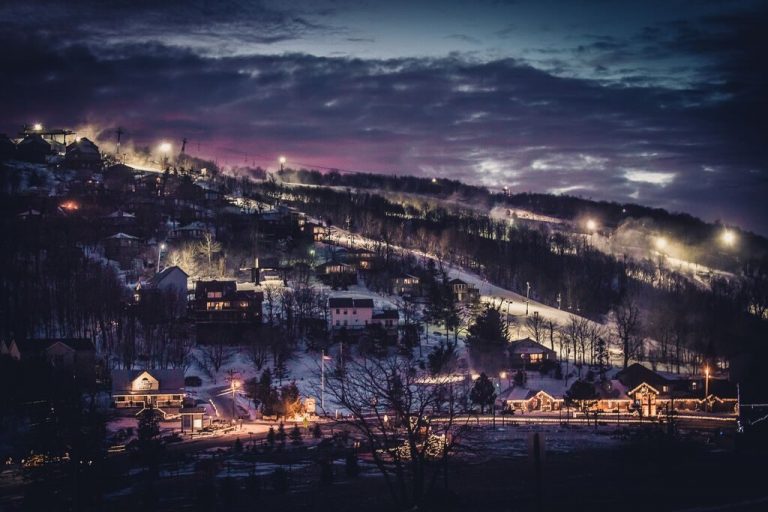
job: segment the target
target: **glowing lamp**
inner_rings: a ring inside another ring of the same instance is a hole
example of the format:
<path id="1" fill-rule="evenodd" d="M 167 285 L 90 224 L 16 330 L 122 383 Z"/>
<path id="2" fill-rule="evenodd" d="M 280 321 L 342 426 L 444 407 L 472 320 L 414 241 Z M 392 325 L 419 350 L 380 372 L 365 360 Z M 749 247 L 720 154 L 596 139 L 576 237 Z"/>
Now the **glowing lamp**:
<path id="1" fill-rule="evenodd" d="M 727 246 L 732 246 L 735 244 L 736 240 L 736 235 L 733 231 L 725 229 L 722 234 L 721 237 L 722 242 Z"/>
<path id="2" fill-rule="evenodd" d="M 597 222 L 593 219 L 588 219 L 586 222 L 586 228 L 590 231 L 596 231 L 597 229 Z"/>
<path id="3" fill-rule="evenodd" d="M 33 126 L 33 130 L 38 132 L 41 131 L 42 131 L 43 127 L 41 123 L 34 123 Z"/>
<path id="4" fill-rule="evenodd" d="M 282 166 L 283 165 L 285 164 L 287 160 L 285 156 L 280 156 L 279 158 L 279 162 Z"/>
<path id="5" fill-rule="evenodd" d="M 657 239 L 656 237 L 655 245 L 658 250 L 665 250 L 668 245 L 668 241 L 666 238 L 662 237 L 658 237 Z"/>
<path id="6" fill-rule="evenodd" d="M 159 146 L 159 150 L 163 153 L 169 153 L 171 150 L 171 144 L 167 142 L 162 142 Z"/>

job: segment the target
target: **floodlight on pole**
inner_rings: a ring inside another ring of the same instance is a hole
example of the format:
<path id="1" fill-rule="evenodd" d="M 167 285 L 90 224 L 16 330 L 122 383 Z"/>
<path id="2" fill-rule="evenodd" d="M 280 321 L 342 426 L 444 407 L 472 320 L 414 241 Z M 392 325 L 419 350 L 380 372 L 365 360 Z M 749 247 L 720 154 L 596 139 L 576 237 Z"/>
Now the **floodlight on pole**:
<path id="1" fill-rule="evenodd" d="M 280 170 L 283 171 L 285 163 L 287 162 L 287 160 L 285 156 L 280 156 L 279 159 L 280 166 Z"/>
<path id="2" fill-rule="evenodd" d="M 40 123 L 34 123 L 33 126 L 33 130 L 37 132 L 38 132 L 42 131 L 43 127 L 44 126 Z"/>
<path id="3" fill-rule="evenodd" d="M 727 229 L 722 232 L 721 239 L 724 245 L 731 247 L 735 245 L 736 239 L 736 234 L 731 230 Z"/>
<path id="4" fill-rule="evenodd" d="M 667 248 L 668 244 L 668 240 L 664 237 L 657 237 L 655 241 L 655 245 L 657 249 L 657 250 L 662 251 Z"/>

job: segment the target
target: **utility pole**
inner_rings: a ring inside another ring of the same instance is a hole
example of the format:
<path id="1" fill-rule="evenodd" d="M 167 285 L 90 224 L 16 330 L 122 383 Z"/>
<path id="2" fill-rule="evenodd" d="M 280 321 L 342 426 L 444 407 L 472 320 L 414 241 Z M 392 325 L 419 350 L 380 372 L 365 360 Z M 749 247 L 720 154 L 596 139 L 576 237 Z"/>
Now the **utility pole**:
<path id="1" fill-rule="evenodd" d="M 185 153 L 185 150 L 188 140 L 186 137 L 182 139 L 182 145 L 180 153 L 183 154 Z"/>
<path id="2" fill-rule="evenodd" d="M 528 316 L 529 312 L 529 300 L 530 288 L 530 284 L 527 280 L 526 282 L 526 316 Z"/>
<path id="3" fill-rule="evenodd" d="M 236 391 L 239 386 L 239 382 L 235 379 L 235 375 L 239 372 L 233 369 L 229 369 L 227 379 L 230 383 L 230 390 L 232 397 L 232 422 L 235 423 L 236 413 Z"/>
<path id="4" fill-rule="evenodd" d="M 121 137 L 124 132 L 124 130 L 120 127 L 118 127 L 116 131 L 117 139 L 116 149 L 116 153 L 119 157 L 120 152 L 121 142 Z"/>

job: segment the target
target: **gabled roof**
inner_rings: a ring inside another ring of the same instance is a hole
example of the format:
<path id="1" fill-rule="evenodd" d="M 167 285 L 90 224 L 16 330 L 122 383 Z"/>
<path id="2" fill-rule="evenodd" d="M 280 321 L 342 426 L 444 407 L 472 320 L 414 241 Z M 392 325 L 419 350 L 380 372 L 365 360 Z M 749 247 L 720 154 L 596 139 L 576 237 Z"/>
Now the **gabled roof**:
<path id="1" fill-rule="evenodd" d="M 120 232 L 106 238 L 107 239 L 128 239 L 139 240 L 139 238 L 125 233 Z"/>
<path id="2" fill-rule="evenodd" d="M 554 353 L 554 351 L 530 338 L 527 337 L 522 339 L 512 341 L 508 348 L 509 354 L 520 354 L 543 353 Z"/>
<path id="3" fill-rule="evenodd" d="M 151 393 L 182 393 L 184 389 L 184 372 L 180 369 L 143 369 L 139 370 L 112 370 L 111 374 L 112 380 L 112 389 L 113 393 L 124 393 L 147 394 L 147 390 L 133 392 L 131 383 L 142 374 L 146 372 L 158 381 L 160 389 L 151 391 Z"/>
<path id="4" fill-rule="evenodd" d="M 17 340 L 13 341 L 22 356 L 31 356 L 36 354 L 40 354 L 55 344 L 60 343 L 78 352 L 85 351 L 95 351 L 95 347 L 92 341 L 86 338 L 44 338 L 39 339 L 33 339 Z"/>
<path id="5" fill-rule="evenodd" d="M 118 210 L 106 216 L 106 218 L 135 218 L 135 214 L 130 213 L 122 210 Z"/>
<path id="6" fill-rule="evenodd" d="M 469 284 L 464 281 L 460 279 L 456 278 L 449 281 L 450 286 L 451 285 L 459 285 L 463 284 L 464 285 Z"/>
<path id="7" fill-rule="evenodd" d="M 668 386 L 670 382 L 659 374 L 638 363 L 634 363 L 616 374 L 616 378 L 622 382 L 628 388 L 632 390 L 636 389 L 641 384 L 645 382 L 657 390 L 661 390 L 664 386 Z"/>
<path id="8" fill-rule="evenodd" d="M 176 266 L 172 266 L 164 269 L 160 272 L 151 277 L 148 282 L 148 286 L 155 287 L 162 283 L 164 279 L 173 273 L 177 271 L 182 273 L 186 278 L 190 277 L 180 267 Z"/>
<path id="9" fill-rule="evenodd" d="M 395 309 L 385 309 L 380 311 L 372 313 L 372 319 L 393 319 L 395 320 L 399 319 L 399 312 Z"/>
<path id="10" fill-rule="evenodd" d="M 373 308 L 374 304 L 373 299 L 357 298 L 353 298 L 339 297 L 337 298 L 329 298 L 329 307 L 334 308 Z"/>

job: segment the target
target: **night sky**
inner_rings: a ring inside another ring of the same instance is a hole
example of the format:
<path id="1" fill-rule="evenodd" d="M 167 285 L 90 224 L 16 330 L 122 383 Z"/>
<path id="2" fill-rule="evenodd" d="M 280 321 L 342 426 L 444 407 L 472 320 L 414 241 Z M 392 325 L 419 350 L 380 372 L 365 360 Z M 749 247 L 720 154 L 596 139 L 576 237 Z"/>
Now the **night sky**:
<path id="1" fill-rule="evenodd" d="M 342 0 L 273 1 L 134 0 L 112 1 L 0 1 L 0 130 L 14 135 L 24 123 L 42 122 L 48 126 L 96 126 L 104 140 L 113 140 L 115 126 L 122 126 L 137 146 L 156 146 L 158 140 L 189 138 L 188 152 L 230 164 L 254 163 L 274 170 L 278 155 L 285 154 L 293 167 L 308 164 L 354 170 L 455 178 L 477 184 L 510 186 L 512 190 L 563 193 L 663 207 L 768 233 L 768 106 L 768 2 L 688 0 L 621 2 L 604 0 L 347 2 Z"/>

